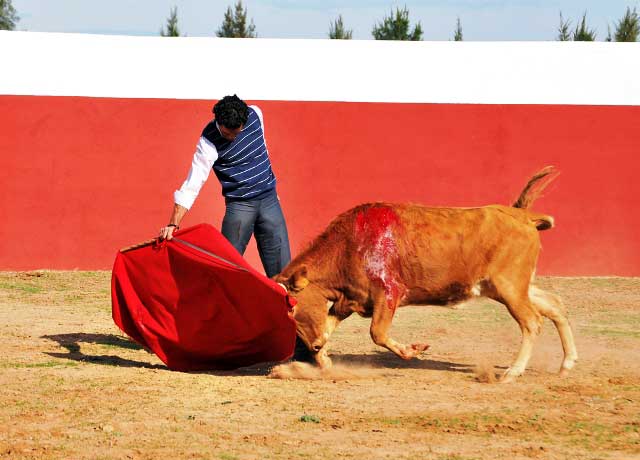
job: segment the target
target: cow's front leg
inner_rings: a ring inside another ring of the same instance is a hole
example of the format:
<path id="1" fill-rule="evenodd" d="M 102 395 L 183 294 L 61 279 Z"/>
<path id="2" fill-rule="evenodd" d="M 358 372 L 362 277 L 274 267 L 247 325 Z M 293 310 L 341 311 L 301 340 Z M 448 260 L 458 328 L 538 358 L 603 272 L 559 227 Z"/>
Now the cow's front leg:
<path id="1" fill-rule="evenodd" d="M 390 329 L 394 314 L 399 302 L 397 301 L 388 302 L 386 297 L 382 294 L 379 299 L 375 302 L 370 330 L 371 337 L 375 343 L 388 349 L 403 359 L 408 360 L 415 357 L 425 350 L 430 346 L 425 343 L 415 343 L 410 345 L 406 345 L 398 342 L 388 336 L 389 329 Z"/>

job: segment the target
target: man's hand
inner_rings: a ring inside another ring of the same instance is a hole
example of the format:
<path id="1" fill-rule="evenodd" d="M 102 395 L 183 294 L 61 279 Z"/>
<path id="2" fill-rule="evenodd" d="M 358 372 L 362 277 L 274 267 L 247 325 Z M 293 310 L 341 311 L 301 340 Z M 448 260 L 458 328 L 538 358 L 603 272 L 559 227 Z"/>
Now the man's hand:
<path id="1" fill-rule="evenodd" d="M 167 240 L 171 240 L 173 236 L 173 232 L 175 231 L 177 227 L 173 226 L 166 226 L 160 229 L 159 238 L 162 240 L 166 239 Z"/>
<path id="2" fill-rule="evenodd" d="M 159 236 L 160 240 L 171 240 L 175 231 L 179 228 L 178 226 L 186 213 L 188 209 L 184 207 L 174 203 L 172 214 L 169 220 L 169 224 L 164 227 L 160 228 Z"/>

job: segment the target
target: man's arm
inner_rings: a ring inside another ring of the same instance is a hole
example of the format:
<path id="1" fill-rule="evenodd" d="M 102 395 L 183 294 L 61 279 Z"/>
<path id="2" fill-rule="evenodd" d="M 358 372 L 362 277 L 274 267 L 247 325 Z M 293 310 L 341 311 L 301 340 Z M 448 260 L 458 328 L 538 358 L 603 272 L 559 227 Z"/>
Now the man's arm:
<path id="1" fill-rule="evenodd" d="M 218 156 L 215 146 L 205 138 L 201 137 L 194 154 L 190 171 L 187 178 L 179 190 L 174 193 L 174 207 L 168 224 L 160 229 L 159 239 L 164 239 L 171 240 L 173 233 L 178 227 L 184 216 L 191 207 L 209 175 L 213 165 Z"/>
<path id="2" fill-rule="evenodd" d="M 248 107 L 252 108 L 255 111 L 259 119 L 259 121 L 261 125 L 263 133 L 263 135 L 265 134 L 265 130 L 263 114 L 260 108 L 256 105 L 252 105 Z"/>

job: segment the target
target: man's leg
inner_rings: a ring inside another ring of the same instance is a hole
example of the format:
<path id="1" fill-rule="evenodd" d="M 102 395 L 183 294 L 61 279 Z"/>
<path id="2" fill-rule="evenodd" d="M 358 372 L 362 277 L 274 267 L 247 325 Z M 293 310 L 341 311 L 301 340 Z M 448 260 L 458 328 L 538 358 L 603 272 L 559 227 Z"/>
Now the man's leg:
<path id="1" fill-rule="evenodd" d="M 226 203 L 226 210 L 222 225 L 221 232 L 242 256 L 253 233 L 259 205 L 256 202 L 246 201 L 240 202 L 230 202 Z"/>
<path id="2" fill-rule="evenodd" d="M 255 231 L 256 240 L 260 256 L 267 276 L 271 277 L 281 272 L 290 261 L 291 256 L 287 228 L 283 213 L 276 193 L 262 200 L 259 214 L 256 220 Z M 313 358 L 309 350 L 302 340 L 297 335 L 293 358 L 294 361 L 313 363 Z"/>
<path id="3" fill-rule="evenodd" d="M 290 261 L 290 249 L 287 228 L 283 213 L 277 195 L 274 193 L 260 201 L 260 209 L 255 222 L 255 235 L 258 249 L 260 256 L 266 275 L 270 278 L 281 272 Z"/>

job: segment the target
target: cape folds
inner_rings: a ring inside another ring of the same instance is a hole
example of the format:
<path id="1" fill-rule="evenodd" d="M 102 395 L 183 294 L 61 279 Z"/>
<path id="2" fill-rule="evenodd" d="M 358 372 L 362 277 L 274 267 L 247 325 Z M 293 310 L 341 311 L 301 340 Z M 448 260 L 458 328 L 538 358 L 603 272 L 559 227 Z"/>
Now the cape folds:
<path id="1" fill-rule="evenodd" d="M 174 232 L 174 240 L 153 243 L 129 250 L 123 250 L 117 254 L 112 273 L 112 312 L 114 321 L 128 336 L 157 355 L 170 369 L 183 371 L 232 369 L 261 362 L 280 361 L 292 356 L 295 343 L 295 323 L 289 314 L 291 301 L 280 286 L 251 267 L 216 229 L 206 223 Z"/>

